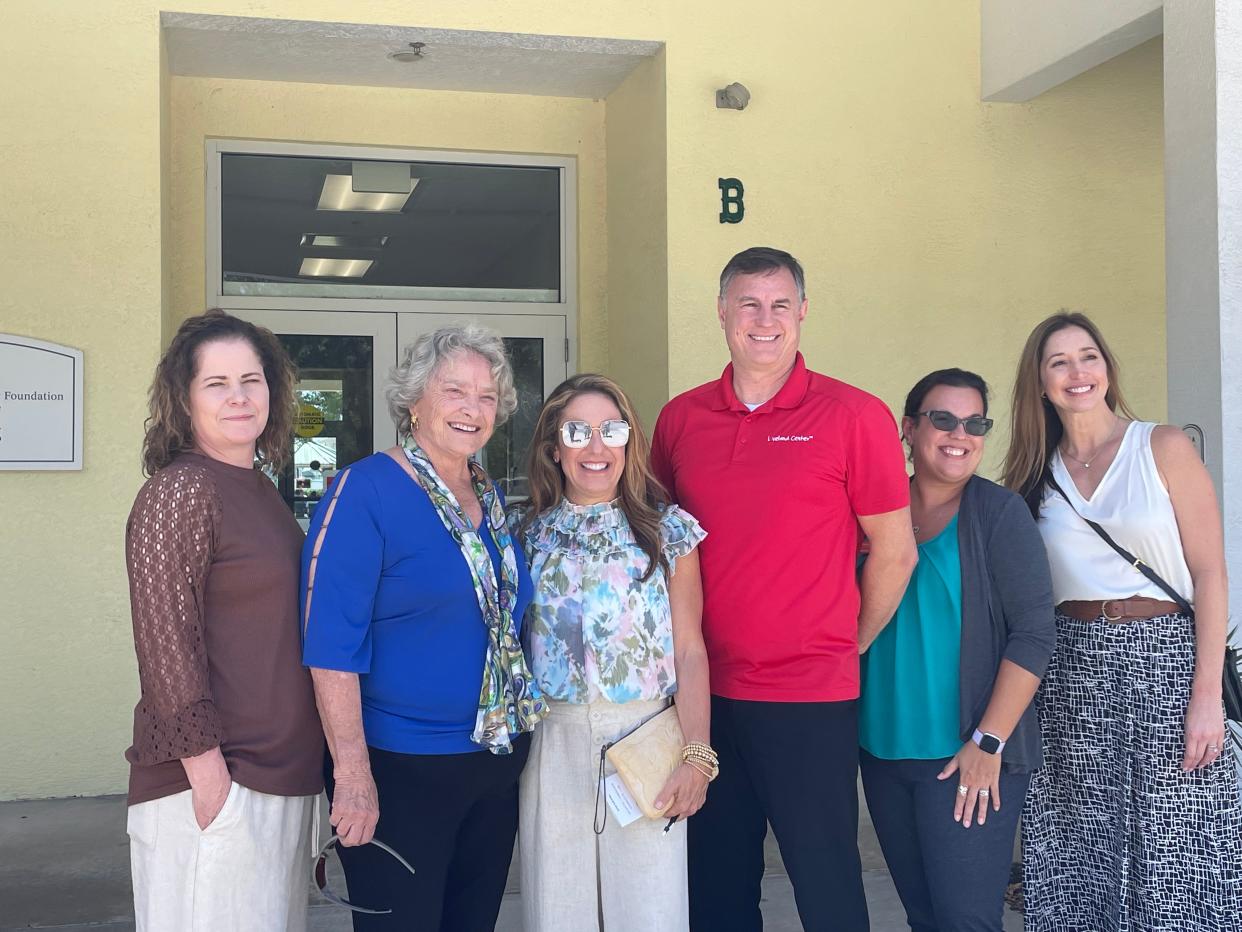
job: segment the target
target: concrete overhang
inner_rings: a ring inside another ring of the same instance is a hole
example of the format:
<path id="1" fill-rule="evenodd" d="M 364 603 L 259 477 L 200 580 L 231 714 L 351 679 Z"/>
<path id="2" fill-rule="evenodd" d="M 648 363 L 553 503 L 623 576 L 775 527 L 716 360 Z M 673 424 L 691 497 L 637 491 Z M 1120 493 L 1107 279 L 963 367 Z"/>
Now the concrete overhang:
<path id="1" fill-rule="evenodd" d="M 984 101 L 1017 102 L 1028 100 L 1163 33 L 1163 0 L 981 0 L 981 96 Z"/>
<path id="2" fill-rule="evenodd" d="M 399 87 L 602 99 L 615 90 L 642 61 L 658 53 L 664 43 L 653 41 L 544 35 L 274 19 L 166 12 L 161 13 L 170 73 L 180 75 L 329 84 Z M 391 59 L 389 53 L 407 51 L 414 42 L 424 43 L 425 52 L 419 60 L 404 62 Z"/>

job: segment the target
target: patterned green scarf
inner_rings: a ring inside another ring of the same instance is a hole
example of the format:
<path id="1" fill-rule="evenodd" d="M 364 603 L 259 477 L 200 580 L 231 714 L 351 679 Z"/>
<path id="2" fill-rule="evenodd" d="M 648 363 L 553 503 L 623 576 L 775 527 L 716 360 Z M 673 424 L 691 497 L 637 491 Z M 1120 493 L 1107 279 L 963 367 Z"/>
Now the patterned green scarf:
<path id="1" fill-rule="evenodd" d="M 483 539 L 418 444 L 412 441 L 414 447 L 405 449 L 406 456 L 444 524 L 460 548 L 471 571 L 478 603 L 488 630 L 488 641 L 475 726 L 470 739 L 497 754 L 511 753 L 511 737 L 532 730 L 535 723 L 547 714 L 547 705 L 528 670 L 512 613 L 518 597 L 519 576 L 516 555 L 497 488 L 479 464 L 470 462 L 471 480 L 483 507 L 484 519 L 501 554 L 501 571 L 499 581 Z"/>

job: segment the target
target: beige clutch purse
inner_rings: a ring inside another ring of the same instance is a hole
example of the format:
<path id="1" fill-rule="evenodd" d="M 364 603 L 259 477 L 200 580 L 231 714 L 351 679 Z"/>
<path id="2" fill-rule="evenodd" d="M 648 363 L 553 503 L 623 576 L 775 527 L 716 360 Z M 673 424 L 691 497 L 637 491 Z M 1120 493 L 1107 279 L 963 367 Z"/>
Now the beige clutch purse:
<path id="1" fill-rule="evenodd" d="M 675 707 L 670 705 L 634 730 L 609 746 L 604 753 L 646 817 L 653 819 L 663 818 L 663 814 L 654 805 L 655 798 L 682 761 L 681 753 L 685 743 Z"/>

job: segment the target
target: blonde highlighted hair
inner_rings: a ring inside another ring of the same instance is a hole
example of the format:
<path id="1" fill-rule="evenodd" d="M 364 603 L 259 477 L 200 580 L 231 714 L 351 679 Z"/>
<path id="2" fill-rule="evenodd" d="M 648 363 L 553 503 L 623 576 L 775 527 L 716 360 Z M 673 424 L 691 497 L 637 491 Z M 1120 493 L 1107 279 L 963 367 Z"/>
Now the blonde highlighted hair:
<path id="1" fill-rule="evenodd" d="M 1106 403 L 1113 412 L 1131 419 L 1136 418 L 1122 394 L 1118 361 L 1096 324 L 1083 313 L 1062 310 L 1040 322 L 1028 337 L 1020 358 L 1012 396 L 1010 442 L 1003 469 L 1003 484 L 1023 497 L 1036 518 L 1047 482 L 1047 474 L 1051 457 L 1063 435 L 1063 425 L 1055 409 L 1044 395 L 1042 376 L 1044 353 L 1048 339 L 1055 333 L 1070 327 L 1077 327 L 1085 331 L 1098 348 L 1105 363 L 1109 385 L 1105 398 Z"/>
<path id="2" fill-rule="evenodd" d="M 519 533 L 524 532 L 538 516 L 556 506 L 564 496 L 564 475 L 554 456 L 559 444 L 559 434 L 564 412 L 574 399 L 585 394 L 598 394 L 611 399 L 630 426 L 629 441 L 625 448 L 624 465 L 618 491 L 619 507 L 626 516 L 638 544 L 648 558 L 648 567 L 641 578 L 646 581 L 658 567 L 667 573 L 668 565 L 663 553 L 660 529 L 662 504 L 667 501 L 667 494 L 650 469 L 650 445 L 631 402 L 618 384 L 605 376 L 596 374 L 581 374 L 570 377 L 555 388 L 546 401 L 535 426 L 529 454 L 528 469 L 530 496 L 519 525 Z"/>

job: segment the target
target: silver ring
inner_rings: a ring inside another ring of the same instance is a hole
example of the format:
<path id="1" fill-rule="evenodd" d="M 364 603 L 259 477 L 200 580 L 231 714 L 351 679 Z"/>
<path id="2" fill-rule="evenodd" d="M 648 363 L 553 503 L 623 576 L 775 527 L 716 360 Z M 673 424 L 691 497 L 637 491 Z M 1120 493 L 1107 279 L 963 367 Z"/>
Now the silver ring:
<path id="1" fill-rule="evenodd" d="M 990 798 L 990 790 L 986 788 L 983 788 L 978 791 L 978 796 L 981 798 Z"/>
<path id="2" fill-rule="evenodd" d="M 1221 750 L 1219 746 L 1212 744 L 1207 745 L 1207 750 L 1215 752 L 1219 752 Z"/>
<path id="3" fill-rule="evenodd" d="M 965 797 L 969 793 L 969 788 L 965 785 L 959 784 L 957 792 L 959 796 Z"/>

